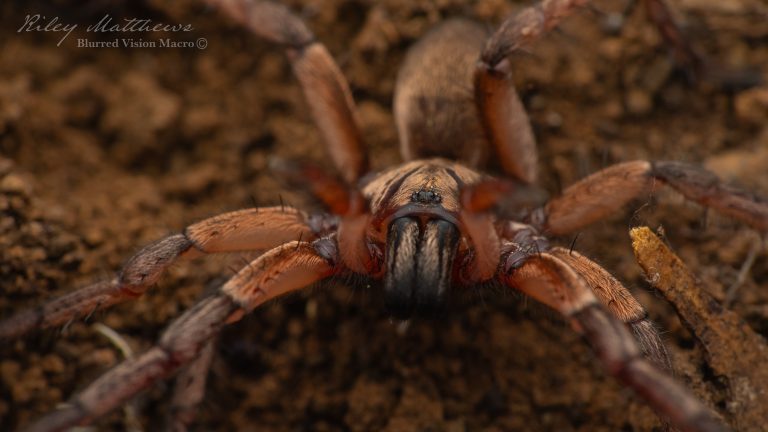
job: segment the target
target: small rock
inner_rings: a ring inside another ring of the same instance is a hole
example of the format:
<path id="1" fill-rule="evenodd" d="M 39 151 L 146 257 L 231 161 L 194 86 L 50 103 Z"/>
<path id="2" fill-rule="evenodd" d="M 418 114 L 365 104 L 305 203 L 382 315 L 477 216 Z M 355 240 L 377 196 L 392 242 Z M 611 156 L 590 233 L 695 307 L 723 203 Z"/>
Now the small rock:
<path id="1" fill-rule="evenodd" d="M 625 113 L 624 108 L 619 100 L 610 99 L 612 100 L 606 102 L 603 106 L 602 110 L 604 115 L 610 119 L 618 119 L 622 117 Z"/>
<path id="2" fill-rule="evenodd" d="M 563 122 L 563 116 L 559 113 L 554 111 L 550 111 L 546 113 L 545 119 L 547 126 L 553 129 L 558 129 L 562 126 Z"/>
<path id="3" fill-rule="evenodd" d="M 14 194 L 29 195 L 31 191 L 30 185 L 19 176 L 15 174 L 7 174 L 0 182 L 0 191 L 2 192 Z"/>
<path id="4" fill-rule="evenodd" d="M 738 94 L 735 99 L 735 109 L 737 118 L 743 122 L 757 126 L 765 125 L 768 120 L 768 87 L 759 87 L 744 91 Z"/>
<path id="5" fill-rule="evenodd" d="M 651 110 L 653 105 L 651 95 L 646 91 L 639 89 L 631 89 L 626 95 L 625 101 L 627 109 L 631 114 L 638 116 L 647 115 Z"/>
<path id="6" fill-rule="evenodd" d="M 0 158 L 0 176 L 6 175 L 7 174 L 14 168 L 14 164 L 12 160 L 1 157 Z"/>
<path id="7" fill-rule="evenodd" d="M 21 370 L 21 366 L 17 361 L 7 360 L 0 363 L 0 379 L 3 383 L 8 384 L 15 382 Z"/>
<path id="8" fill-rule="evenodd" d="M 58 374 L 62 374 L 65 370 L 65 365 L 62 359 L 58 355 L 54 355 L 50 354 L 43 357 L 41 364 L 43 371 L 47 373 Z"/>
<path id="9" fill-rule="evenodd" d="M 599 49 L 600 54 L 606 58 L 611 61 L 619 61 L 622 57 L 623 52 L 624 48 L 624 43 L 621 38 L 613 37 L 609 37 L 600 42 Z"/>
<path id="10" fill-rule="evenodd" d="M 673 71 L 673 63 L 665 57 L 659 57 L 648 66 L 646 72 L 640 80 L 644 90 L 652 94 L 657 93 L 668 79 Z"/>
<path id="11" fill-rule="evenodd" d="M 625 19 L 624 14 L 620 13 L 608 13 L 601 21 L 601 27 L 604 32 L 611 35 L 619 35 L 625 23 Z"/>

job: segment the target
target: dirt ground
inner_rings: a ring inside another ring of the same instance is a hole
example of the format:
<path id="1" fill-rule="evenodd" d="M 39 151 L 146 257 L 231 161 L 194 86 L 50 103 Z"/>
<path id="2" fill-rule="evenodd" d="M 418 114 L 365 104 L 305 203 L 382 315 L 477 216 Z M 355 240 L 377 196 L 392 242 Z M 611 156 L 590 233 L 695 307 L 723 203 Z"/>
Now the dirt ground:
<path id="1" fill-rule="evenodd" d="M 309 210 L 318 209 L 303 193 L 287 189 L 268 169 L 269 157 L 328 159 L 282 52 L 240 30 L 211 10 L 194 2 L 58 1 L 1 3 L 0 12 L 0 317 L 112 274 L 138 248 L 205 217 L 233 209 L 284 202 Z M 414 321 L 405 329 L 386 318 L 375 291 L 335 284 L 273 303 L 223 332 L 195 430 L 326 431 L 649 431 L 659 426 L 650 408 L 603 373 L 587 346 L 555 314 L 516 295 L 490 294 L 469 304 L 457 305 L 436 321 Z M 541 151 L 542 185 L 553 195 L 572 182 L 612 163 L 635 159 L 678 160 L 705 164 L 729 181 L 768 196 L 768 85 L 744 89 L 705 80 L 694 81 L 671 62 L 669 52 L 639 6 L 622 15 L 627 1 L 597 1 L 594 9 L 581 12 L 514 62 L 523 99 L 531 114 Z M 753 247 L 759 252 L 730 306 L 759 334 L 768 335 L 768 255 L 753 231 L 666 192 L 633 203 L 623 214 L 580 233 L 575 247 L 604 265 L 630 287 L 663 330 L 681 380 L 733 425 L 737 420 L 720 377 L 712 375 L 701 350 L 667 304 L 650 290 L 633 256 L 627 229 L 635 225 L 663 226 L 668 241 L 716 299 L 723 301 Z M 136 352 L 148 348 L 171 319 L 232 274 L 244 257 L 229 255 L 174 266 L 165 279 L 143 297 L 58 329 L 39 332 L 0 347 L 0 430 L 15 430 L 50 410 L 123 358 L 118 348 L 94 330 L 93 323 L 102 322 L 120 334 Z M 493 25 L 523 5 L 511 1 L 310 0 L 290 2 L 336 58 L 353 88 L 374 169 L 399 163 L 391 103 L 396 74 L 407 47 L 441 19 L 462 14 Z M 690 36 L 714 64 L 768 78 L 768 6 L 758 0 L 686 0 L 673 3 Z M 120 38 L 206 40 L 207 48 L 78 48 L 76 39 L 108 40 L 114 37 L 84 31 L 106 15 L 193 25 L 186 34 L 129 33 Z M 173 385 L 158 384 L 137 398 L 135 418 L 145 431 L 162 426 Z M 19 30 L 29 13 L 80 25 L 58 46 L 63 33 Z M 131 417 L 121 410 L 96 423 L 95 430 L 127 430 Z"/>

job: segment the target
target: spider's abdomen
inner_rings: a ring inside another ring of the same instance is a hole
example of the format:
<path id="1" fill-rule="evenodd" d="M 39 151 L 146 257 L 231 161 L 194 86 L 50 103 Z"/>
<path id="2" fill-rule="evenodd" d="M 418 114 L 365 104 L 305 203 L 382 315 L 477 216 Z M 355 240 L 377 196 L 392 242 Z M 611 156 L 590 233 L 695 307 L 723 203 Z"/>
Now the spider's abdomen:
<path id="1" fill-rule="evenodd" d="M 489 156 L 487 144 L 474 101 L 473 86 L 473 74 L 488 33 L 483 26 L 465 19 L 453 19 L 445 22 L 434 29 L 409 50 L 398 76 L 395 92 L 394 109 L 402 155 L 405 160 L 424 158 L 443 157 L 459 161 L 473 167 L 483 166 Z"/>

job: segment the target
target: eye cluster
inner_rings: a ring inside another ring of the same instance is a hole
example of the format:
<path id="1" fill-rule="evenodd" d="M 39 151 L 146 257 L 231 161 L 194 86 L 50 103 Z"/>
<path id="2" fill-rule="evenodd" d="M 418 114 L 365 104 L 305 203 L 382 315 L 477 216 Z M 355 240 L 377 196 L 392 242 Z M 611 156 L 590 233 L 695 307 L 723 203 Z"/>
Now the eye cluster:
<path id="1" fill-rule="evenodd" d="M 426 204 L 439 204 L 442 202 L 442 198 L 440 194 L 433 189 L 422 189 L 415 192 L 411 195 L 411 201 L 415 203 Z"/>

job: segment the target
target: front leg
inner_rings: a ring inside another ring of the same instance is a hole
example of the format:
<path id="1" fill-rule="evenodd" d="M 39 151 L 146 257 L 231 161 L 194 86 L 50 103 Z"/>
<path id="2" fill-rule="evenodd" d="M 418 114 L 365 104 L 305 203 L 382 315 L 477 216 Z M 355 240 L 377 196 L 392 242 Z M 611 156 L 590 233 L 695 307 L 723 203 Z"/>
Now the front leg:
<path id="1" fill-rule="evenodd" d="M 274 248 L 250 263 L 222 286 L 218 293 L 201 301 L 170 324 L 155 346 L 136 357 L 120 363 L 76 395 L 63 407 L 50 413 L 28 428 L 27 432 L 59 431 L 77 425 L 88 424 L 116 408 L 138 393 L 175 372 L 181 367 L 195 360 L 224 325 L 237 321 L 246 313 L 268 301 L 289 292 L 298 290 L 341 271 L 335 239 L 323 238 L 311 243 L 295 241 Z"/>
<path id="2" fill-rule="evenodd" d="M 620 282 L 601 266 L 577 252 L 556 247 L 549 252 L 564 262 L 578 273 L 605 308 L 630 328 L 644 354 L 658 366 L 669 372 L 675 371 L 672 362 L 656 326 L 650 319 L 646 310 L 629 291 Z"/>
<path id="3" fill-rule="evenodd" d="M 0 321 L 0 340 L 16 338 L 32 330 L 54 327 L 91 313 L 96 310 L 139 297 L 151 286 L 156 283 L 168 267 L 181 258 L 188 259 L 208 254 L 267 249 L 289 241 L 299 239 L 310 241 L 318 238 L 318 233 L 329 228 L 333 221 L 327 218 L 312 218 L 300 211 L 289 207 L 272 207 L 241 210 L 215 216 L 189 226 L 180 234 L 172 235 L 143 248 L 127 262 L 117 276 L 110 280 L 101 281 L 51 300 L 36 308 L 25 310 L 7 319 Z"/>
<path id="4" fill-rule="evenodd" d="M 598 358 L 609 373 L 634 390 L 661 416 L 683 431 L 694 432 L 711 432 L 728 430 L 711 411 L 693 396 L 690 392 L 644 357 L 625 325 L 606 311 L 589 288 L 587 282 L 569 265 L 557 256 L 547 253 L 531 256 L 524 262 L 507 265 L 500 277 L 503 283 L 524 293 L 556 310 L 569 319 L 571 326 L 589 341 Z"/>
<path id="5" fill-rule="evenodd" d="M 650 162 L 646 161 L 632 161 L 615 165 L 593 174 L 565 189 L 561 196 L 553 199 L 543 207 L 533 213 L 532 222 L 543 232 L 554 235 L 562 235 L 574 232 L 617 211 L 628 202 L 645 194 L 650 194 L 660 185 L 668 185 L 689 199 L 748 224 L 763 233 L 768 232 L 768 201 L 739 189 L 722 183 L 713 173 L 695 165 L 671 161 Z"/>

